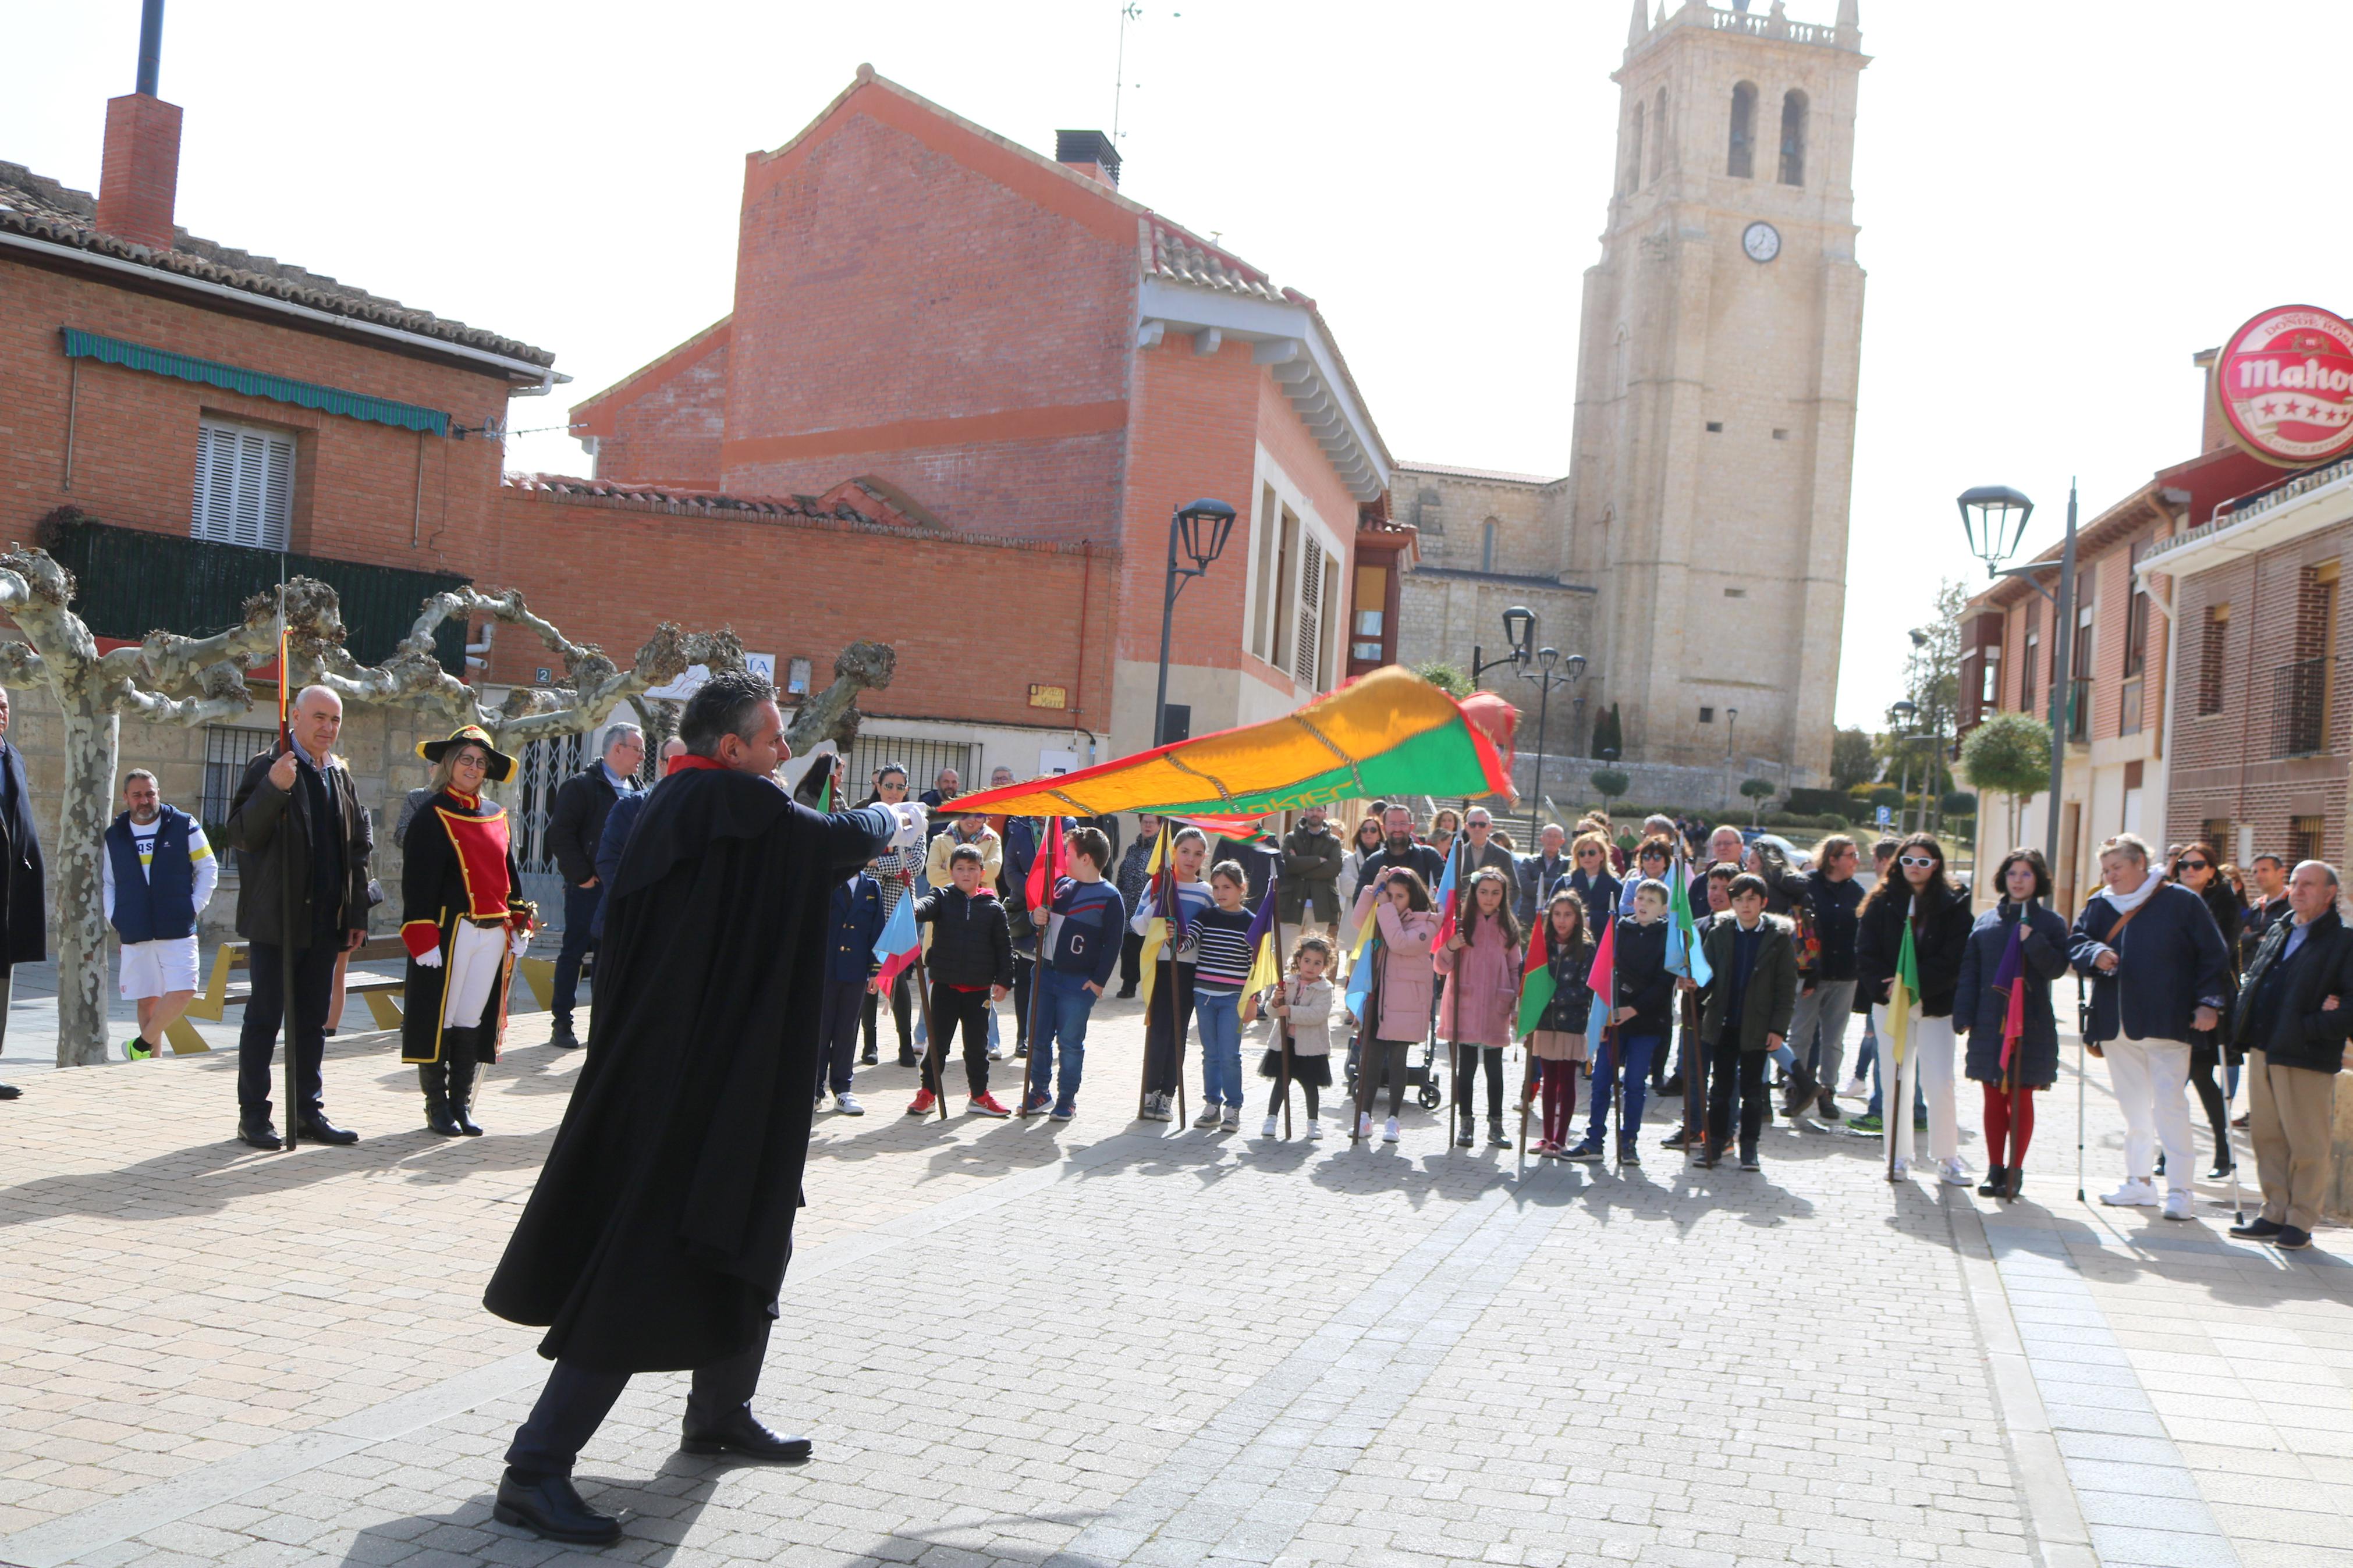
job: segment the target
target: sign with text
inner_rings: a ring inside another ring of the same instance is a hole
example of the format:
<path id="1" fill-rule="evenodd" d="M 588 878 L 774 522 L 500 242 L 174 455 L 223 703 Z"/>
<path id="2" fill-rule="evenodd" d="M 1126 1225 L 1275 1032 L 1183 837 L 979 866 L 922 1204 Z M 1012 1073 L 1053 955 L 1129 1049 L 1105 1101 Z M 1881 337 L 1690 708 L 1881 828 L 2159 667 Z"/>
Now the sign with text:
<path id="1" fill-rule="evenodd" d="M 2353 324 L 2332 312 L 2310 306 L 2282 306 L 2263 312 L 2242 325 L 2220 350 L 2213 372 L 2212 390 L 2220 413 L 2238 445 L 2261 460 L 2288 468 L 2329 463 L 2353 450 Z"/>
<path id="2" fill-rule="evenodd" d="M 710 673 L 706 666 L 698 663 L 691 666 L 672 681 L 648 690 L 647 697 L 671 700 L 683 700 L 692 695 L 693 691 L 708 680 Z M 746 669 L 773 682 L 776 675 L 776 655 L 763 653 L 745 653 Z"/>

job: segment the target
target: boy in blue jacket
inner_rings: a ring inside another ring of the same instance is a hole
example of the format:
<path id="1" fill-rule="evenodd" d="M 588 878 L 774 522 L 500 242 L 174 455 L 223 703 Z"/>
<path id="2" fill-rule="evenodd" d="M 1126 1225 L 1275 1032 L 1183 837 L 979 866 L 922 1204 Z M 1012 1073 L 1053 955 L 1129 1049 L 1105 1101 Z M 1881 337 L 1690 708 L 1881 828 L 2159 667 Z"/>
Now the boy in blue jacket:
<path id="1" fill-rule="evenodd" d="M 1071 1120 L 1083 1069 L 1085 1033 L 1094 1001 L 1102 994 L 1119 961 L 1127 918 L 1124 901 L 1103 873 L 1112 853 L 1107 837 L 1096 828 L 1082 826 L 1069 834 L 1071 874 L 1057 880 L 1047 910 L 1039 912 L 1044 958 L 1033 1006 L 1038 1010 L 1022 1111 L 1025 1116 L 1050 1107 L 1053 1121 Z M 1059 1081 L 1050 1098 L 1056 1041 L 1062 1047 Z"/>
<path id="2" fill-rule="evenodd" d="M 861 1116 L 862 1107 L 851 1092 L 853 1063 L 865 993 L 878 966 L 874 951 L 885 923 L 880 884 L 862 868 L 836 887 L 831 895 L 825 980 L 821 996 L 818 1070 L 815 1107 L 822 1110 L 829 1082 L 838 1112 Z"/>

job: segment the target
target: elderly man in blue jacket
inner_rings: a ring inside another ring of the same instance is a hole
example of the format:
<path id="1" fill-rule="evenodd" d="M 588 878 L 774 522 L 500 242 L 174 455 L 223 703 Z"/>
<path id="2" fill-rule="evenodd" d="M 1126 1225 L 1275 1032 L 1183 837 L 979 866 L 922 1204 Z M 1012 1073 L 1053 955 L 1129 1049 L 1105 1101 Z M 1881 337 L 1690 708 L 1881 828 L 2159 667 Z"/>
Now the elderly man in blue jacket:
<path id="1" fill-rule="evenodd" d="M 2154 1206 L 2159 1202 L 2153 1181 L 2154 1145 L 2162 1143 L 2166 1163 L 2165 1218 L 2192 1219 L 2192 1128 L 2185 1098 L 2193 1030 L 2214 1030 L 2227 1001 L 2228 949 L 2205 900 L 2183 886 L 2166 882 L 2150 863 L 2149 846 L 2127 832 L 2106 841 L 2099 855 L 2105 888 L 2089 900 L 2073 925 L 2069 956 L 2076 971 L 2093 980 L 2091 1025 L 2084 1037 L 2087 1048 L 2107 1060 L 2115 1094 L 2126 1120 L 2126 1180 L 2101 1201 L 2117 1206 Z"/>

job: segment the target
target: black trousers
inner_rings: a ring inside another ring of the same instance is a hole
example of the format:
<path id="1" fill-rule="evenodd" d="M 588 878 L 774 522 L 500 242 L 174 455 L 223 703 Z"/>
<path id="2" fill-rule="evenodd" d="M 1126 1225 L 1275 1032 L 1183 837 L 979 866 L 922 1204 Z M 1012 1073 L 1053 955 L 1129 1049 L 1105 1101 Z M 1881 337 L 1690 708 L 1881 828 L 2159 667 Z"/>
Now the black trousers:
<path id="1" fill-rule="evenodd" d="M 1727 1148 L 1736 1091 L 1739 1100 L 1740 1145 L 1745 1150 L 1754 1147 L 1759 1139 L 1768 1110 L 1767 1069 L 1771 1056 L 1766 1051 L 1745 1052 L 1739 1049 L 1736 1037 L 1727 1026 L 1726 1037 L 1708 1050 L 1712 1077 L 1708 1104 L 1708 1140 L 1715 1148 Z"/>
<path id="2" fill-rule="evenodd" d="M 505 1457 L 508 1467 L 525 1476 L 570 1476 L 579 1453 L 598 1428 L 630 1380 L 630 1373 L 595 1371 L 558 1359 L 529 1417 L 518 1430 Z M 765 1329 L 755 1345 L 724 1361 L 694 1370 L 682 1428 L 690 1436 L 712 1431 L 749 1404 L 755 1392 L 769 1335 Z"/>
<path id="3" fill-rule="evenodd" d="M 560 1024 L 569 1028 L 573 1017 L 581 967 L 594 946 L 591 930 L 603 890 L 601 884 L 591 889 L 567 885 L 565 895 L 566 924 L 554 967 L 550 1011 Z"/>
<path id="4" fill-rule="evenodd" d="M 1133 992 L 1139 986 L 1142 971 L 1142 949 L 1144 938 L 1138 933 L 1128 931 L 1124 934 L 1120 963 L 1121 989 L 1124 993 Z"/>
<path id="5" fill-rule="evenodd" d="M 1146 1014 L 1145 1082 L 1148 1092 L 1173 1093 L 1178 1087 L 1186 1051 L 1187 1029 L 1193 1016 L 1195 965 L 1162 959 L 1156 966 L 1152 1001 Z"/>
<path id="6" fill-rule="evenodd" d="M 272 1114 L 272 1063 L 282 1019 L 285 973 L 283 945 L 254 942 L 248 947 L 248 967 L 253 996 L 247 1004 L 239 1040 L 238 1101 L 241 1121 L 265 1121 Z M 324 1024 L 332 987 L 335 962 L 342 950 L 341 932 L 322 931 L 293 953 L 294 1017 L 286 1028 L 298 1068 L 300 1103 L 289 1114 L 302 1116 L 322 1113 Z"/>
<path id="7" fill-rule="evenodd" d="M 1015 1017 L 1015 1040 L 1007 1044 L 1009 1050 L 1015 1043 L 1026 1047 L 1030 1037 L 1030 1006 L 1037 965 L 1034 958 L 1017 952 L 1014 963 L 1015 978 L 1012 992 Z"/>
<path id="8" fill-rule="evenodd" d="M 1500 1047 L 1459 1043 L 1452 1047 L 1454 1056 L 1452 1095 L 1459 1120 L 1466 1130 L 1472 1124 L 1472 1087 L 1482 1059 L 1485 1065 L 1488 1117 L 1492 1121 L 1500 1121 L 1503 1114 L 1504 1087 L 1504 1049 Z"/>
<path id="9" fill-rule="evenodd" d="M 820 995 L 819 1052 L 817 1069 L 816 1094 L 821 1097 L 829 1090 L 837 1094 L 849 1092 L 852 1084 L 861 996 L 871 996 L 863 981 L 825 981 Z"/>
<path id="10" fill-rule="evenodd" d="M 961 1027 L 965 1067 L 969 1093 L 976 1098 L 987 1092 L 988 1079 L 987 1040 L 989 994 L 987 989 L 963 991 L 935 981 L 931 990 L 932 1041 L 923 1058 L 923 1087 L 936 1094 L 942 1092 L 940 1069 Z"/>

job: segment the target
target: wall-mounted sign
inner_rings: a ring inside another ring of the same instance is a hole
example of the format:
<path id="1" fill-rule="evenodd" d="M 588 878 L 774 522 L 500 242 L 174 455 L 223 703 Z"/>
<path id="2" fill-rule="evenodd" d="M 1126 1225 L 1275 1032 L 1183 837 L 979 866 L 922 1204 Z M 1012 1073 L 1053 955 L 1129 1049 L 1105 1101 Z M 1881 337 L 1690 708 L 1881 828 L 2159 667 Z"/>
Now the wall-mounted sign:
<path id="1" fill-rule="evenodd" d="M 1063 710 L 1067 706 L 1067 689 L 1061 686 L 1032 683 L 1029 687 L 1029 707 Z"/>
<path id="2" fill-rule="evenodd" d="M 657 688 L 649 689 L 646 695 L 652 698 L 672 700 L 683 700 L 709 679 L 709 670 L 705 665 L 694 664 L 671 681 Z M 745 653 L 746 668 L 774 683 L 776 666 L 776 655 L 763 653 Z"/>
<path id="3" fill-rule="evenodd" d="M 2303 468 L 2329 462 L 2353 450 L 2353 324 L 2332 312 L 2310 306 L 2281 306 L 2263 312 L 2238 328 L 2219 352 L 2212 384 L 2220 412 L 2236 442 L 2253 457 L 2280 467 Z"/>

